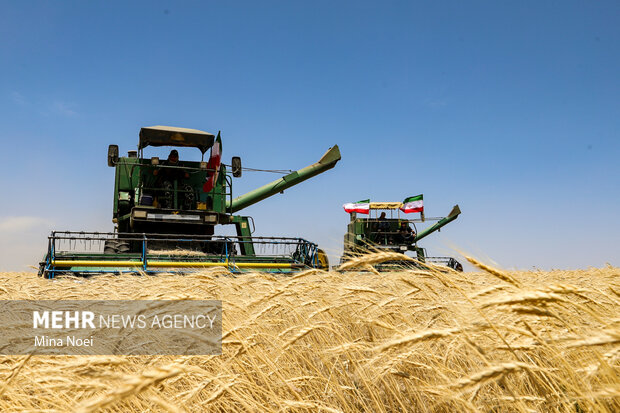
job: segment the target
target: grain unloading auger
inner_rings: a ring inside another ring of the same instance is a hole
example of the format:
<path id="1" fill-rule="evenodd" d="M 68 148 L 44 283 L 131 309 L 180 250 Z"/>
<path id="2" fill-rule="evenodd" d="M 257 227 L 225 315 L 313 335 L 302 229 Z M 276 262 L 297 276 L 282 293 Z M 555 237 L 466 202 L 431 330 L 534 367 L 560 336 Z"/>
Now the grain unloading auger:
<path id="1" fill-rule="evenodd" d="M 40 265 L 39 275 L 51 278 L 60 273 L 73 273 L 84 274 L 114 272 L 134 272 L 155 273 L 164 271 L 221 267 L 234 271 L 255 271 L 290 272 L 306 268 L 329 268 L 326 254 L 316 244 L 301 238 L 269 237 L 254 236 L 254 222 L 251 216 L 234 215 L 239 211 L 334 167 L 341 158 L 338 146 L 331 147 L 318 162 L 287 175 L 237 198 L 232 197 L 232 178 L 243 175 L 240 157 L 232 157 L 230 175 L 226 165 L 221 163 L 222 145 L 220 136 L 197 130 L 162 126 L 154 126 L 140 129 L 138 151 L 128 151 L 128 156 L 119 158 L 117 145 L 110 145 L 108 152 L 108 165 L 115 168 L 113 221 L 117 228 L 112 233 L 53 231 L 48 240 L 48 251 Z M 144 149 L 150 146 L 192 147 L 200 149 L 201 161 L 179 161 L 177 150 L 172 150 L 167 160 L 144 157 Z M 215 225 L 233 225 L 237 236 L 214 235 Z M 210 149 L 210 158 L 205 162 L 205 154 Z"/>

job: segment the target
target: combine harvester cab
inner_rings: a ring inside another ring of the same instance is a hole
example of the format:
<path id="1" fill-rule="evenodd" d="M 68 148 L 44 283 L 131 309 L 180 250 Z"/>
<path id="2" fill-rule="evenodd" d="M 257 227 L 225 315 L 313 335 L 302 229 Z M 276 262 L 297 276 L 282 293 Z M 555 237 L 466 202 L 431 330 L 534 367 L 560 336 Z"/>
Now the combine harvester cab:
<path id="1" fill-rule="evenodd" d="M 408 251 L 412 251 L 415 261 L 405 260 L 392 260 L 373 265 L 376 270 L 381 271 L 400 270 L 404 268 L 416 268 L 423 267 L 426 263 L 438 265 L 437 269 L 443 267 L 463 272 L 462 264 L 452 257 L 446 257 L 428 256 L 426 249 L 418 245 L 419 241 L 458 218 L 461 212 L 459 206 L 455 205 L 447 217 L 425 218 L 422 201 L 422 195 L 415 197 L 415 208 L 407 209 L 406 202 L 377 202 L 363 201 L 356 203 L 344 205 L 345 211 L 350 214 L 350 222 L 347 227 L 347 232 L 344 237 L 344 250 L 340 262 L 342 264 L 349 260 L 353 259 L 369 252 L 381 252 L 385 251 L 396 252 L 404 254 Z M 427 221 L 437 221 L 432 225 L 419 231 L 415 225 Z M 420 219 L 411 219 L 401 215 L 411 212 L 421 212 Z M 406 228 L 411 228 L 416 235 L 409 238 L 403 235 L 407 231 L 401 231 L 402 225 Z M 379 213 L 386 213 L 383 219 Z M 360 213 L 367 217 L 359 217 Z"/>
<path id="2" fill-rule="evenodd" d="M 242 176 L 241 158 L 233 156 L 230 175 L 225 164 L 221 164 L 222 146 L 221 137 L 199 130 L 162 126 L 154 126 L 140 129 L 138 151 L 129 151 L 127 157 L 119 157 L 118 145 L 110 145 L 108 152 L 108 165 L 115 168 L 113 213 L 114 233 L 53 231 L 48 239 L 48 251 L 40 264 L 39 275 L 50 279 L 61 273 L 85 275 L 114 272 L 154 273 L 182 269 L 186 270 L 216 267 L 224 267 L 234 272 L 249 271 L 290 272 L 306 268 L 329 268 L 326 255 L 316 244 L 301 238 L 269 237 L 254 237 L 254 222 L 251 216 L 234 215 L 238 211 L 334 167 L 341 158 L 337 145 L 329 149 L 318 162 L 288 175 L 234 199 L 232 195 L 233 179 Z M 144 157 L 144 149 L 150 146 L 190 147 L 199 149 L 201 161 L 174 160 L 173 149 L 168 160 Z M 214 236 L 215 225 L 233 225 L 237 236 Z M 205 154 L 210 150 L 210 157 L 205 162 Z"/>

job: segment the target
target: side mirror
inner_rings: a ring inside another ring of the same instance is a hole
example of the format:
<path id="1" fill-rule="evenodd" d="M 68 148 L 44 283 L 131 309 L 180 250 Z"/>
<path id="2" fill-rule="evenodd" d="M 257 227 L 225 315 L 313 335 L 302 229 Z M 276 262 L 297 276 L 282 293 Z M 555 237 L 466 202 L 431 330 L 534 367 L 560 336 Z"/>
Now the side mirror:
<path id="1" fill-rule="evenodd" d="M 241 158 L 237 156 L 233 157 L 232 156 L 231 168 L 233 177 L 241 177 L 242 175 L 242 169 Z"/>
<path id="2" fill-rule="evenodd" d="M 109 145 L 107 158 L 108 166 L 112 167 L 115 166 L 118 161 L 118 157 L 119 151 L 118 145 Z"/>

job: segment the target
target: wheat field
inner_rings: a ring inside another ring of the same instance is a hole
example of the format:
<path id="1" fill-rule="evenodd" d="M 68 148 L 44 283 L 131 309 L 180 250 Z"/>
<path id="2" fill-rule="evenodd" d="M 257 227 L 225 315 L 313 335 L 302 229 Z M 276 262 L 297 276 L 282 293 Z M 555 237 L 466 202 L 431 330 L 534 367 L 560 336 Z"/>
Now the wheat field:
<path id="1" fill-rule="evenodd" d="M 223 354 L 219 356 L 0 356 L 0 411 L 88 412 L 99 411 L 130 412 L 162 411 L 181 412 L 207 411 L 444 412 L 468 411 L 545 412 L 609 412 L 620 411 L 620 269 L 610 266 L 577 271 L 502 271 L 470 259 L 480 272 L 444 273 L 429 269 L 376 274 L 370 271 L 340 273 L 311 270 L 289 277 L 254 273 L 234 276 L 224 270 L 156 276 L 104 275 L 86 279 L 67 277 L 49 281 L 30 273 L 0 273 L 0 299 L 220 299 L 223 303 Z"/>

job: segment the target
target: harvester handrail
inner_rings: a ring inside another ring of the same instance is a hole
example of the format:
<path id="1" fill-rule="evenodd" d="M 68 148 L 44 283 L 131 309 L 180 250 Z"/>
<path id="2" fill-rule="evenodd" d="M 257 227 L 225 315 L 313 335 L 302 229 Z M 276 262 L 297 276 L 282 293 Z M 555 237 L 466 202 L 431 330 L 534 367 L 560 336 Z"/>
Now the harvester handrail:
<path id="1" fill-rule="evenodd" d="M 370 222 L 375 222 L 384 220 L 389 221 L 394 221 L 409 222 L 413 223 L 416 222 L 421 223 L 427 221 L 441 221 L 439 220 L 446 218 L 444 217 L 427 217 L 423 220 L 419 218 L 415 219 L 399 218 L 387 218 L 382 219 L 378 217 L 370 217 L 366 218 L 356 218 L 359 219 L 364 219 Z"/>
<path id="2" fill-rule="evenodd" d="M 204 168 L 189 166 L 185 166 L 181 165 L 177 166 L 161 164 L 153 165 L 154 164 L 145 163 L 140 166 L 151 166 L 154 168 L 177 169 L 198 171 L 206 171 L 213 172 L 216 170 L 212 168 Z M 118 165 L 129 166 L 135 166 L 137 163 L 129 162 L 123 162 L 119 160 L 117 163 Z M 198 163 L 201 161 L 179 161 L 182 162 L 194 162 Z M 138 158 L 144 160 L 148 160 L 148 158 Z"/>
<path id="3" fill-rule="evenodd" d="M 110 236 L 110 239 L 117 239 L 129 241 L 146 239 L 153 238 L 159 241 L 189 241 L 202 240 L 206 241 L 221 240 L 221 241 L 235 239 L 243 240 L 247 238 L 250 242 L 251 240 L 260 241 L 297 241 L 312 244 L 316 244 L 300 237 L 276 237 L 254 236 L 236 236 L 214 235 L 166 234 L 156 233 L 126 233 L 104 232 L 61 231 L 54 231 L 47 239 L 67 239 L 90 240 L 98 240 L 109 239 L 104 236 Z M 82 235 L 77 238 L 76 235 Z"/>
<path id="4" fill-rule="evenodd" d="M 225 210 L 227 213 L 232 214 L 232 210 L 230 206 L 232 203 L 232 196 L 233 190 L 232 186 L 233 184 L 231 176 L 227 173 L 224 178 L 226 181 L 228 189 L 229 187 L 229 192 L 224 194 L 226 198 L 226 195 L 228 195 L 229 199 L 230 200 L 226 202 Z"/>

